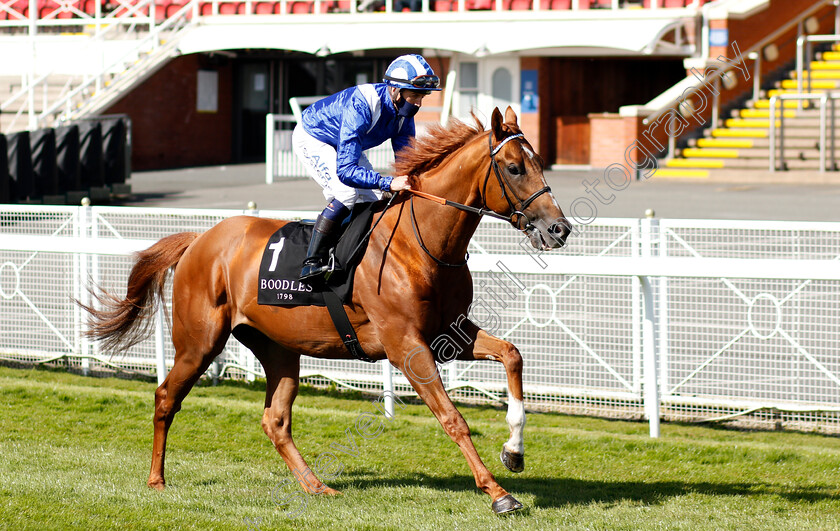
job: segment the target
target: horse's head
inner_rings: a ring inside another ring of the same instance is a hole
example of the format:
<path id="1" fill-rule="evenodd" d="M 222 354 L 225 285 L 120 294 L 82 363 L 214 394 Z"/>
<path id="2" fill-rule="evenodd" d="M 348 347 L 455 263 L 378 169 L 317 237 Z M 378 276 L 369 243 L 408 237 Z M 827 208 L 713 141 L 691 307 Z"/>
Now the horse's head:
<path id="1" fill-rule="evenodd" d="M 506 111 L 504 121 L 498 108 L 494 109 L 491 119 L 491 130 L 489 137 L 491 165 L 483 186 L 483 195 L 486 206 L 501 214 L 508 215 L 512 224 L 518 229 L 526 233 L 535 249 L 547 250 L 562 247 L 565 243 L 571 227 L 546 183 L 543 172 L 544 162 L 525 138 L 518 127 L 516 113 L 509 106 Z"/>

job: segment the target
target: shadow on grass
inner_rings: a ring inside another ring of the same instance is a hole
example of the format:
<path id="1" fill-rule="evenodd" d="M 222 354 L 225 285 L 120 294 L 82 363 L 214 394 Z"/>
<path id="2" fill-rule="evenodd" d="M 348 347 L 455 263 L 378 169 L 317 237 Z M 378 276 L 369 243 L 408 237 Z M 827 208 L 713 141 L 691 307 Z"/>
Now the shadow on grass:
<path id="1" fill-rule="evenodd" d="M 527 493 L 535 496 L 534 506 L 541 508 L 558 508 L 570 505 L 586 505 L 592 503 L 617 504 L 623 502 L 634 502 L 652 505 L 664 503 L 667 499 L 694 494 L 713 496 L 737 496 L 747 499 L 755 497 L 775 496 L 793 503 L 813 503 L 823 501 L 840 501 L 836 488 L 814 486 L 790 487 L 766 483 L 730 483 L 663 481 L 640 482 L 636 481 L 592 481 L 564 478 L 528 477 L 524 478 L 503 478 L 501 482 L 515 497 L 519 493 Z M 401 478 L 379 479 L 349 475 L 332 482 L 331 486 L 340 490 L 350 486 L 361 489 L 415 486 L 422 486 L 444 491 L 477 491 L 473 477 L 461 475 L 444 478 L 429 476 L 422 473 Z"/>

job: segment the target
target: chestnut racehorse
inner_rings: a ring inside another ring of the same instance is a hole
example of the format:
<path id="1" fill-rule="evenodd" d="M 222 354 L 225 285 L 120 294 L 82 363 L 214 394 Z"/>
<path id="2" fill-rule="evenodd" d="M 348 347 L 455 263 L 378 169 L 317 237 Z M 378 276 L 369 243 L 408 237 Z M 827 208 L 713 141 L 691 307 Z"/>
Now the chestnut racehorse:
<path id="1" fill-rule="evenodd" d="M 447 206 L 401 192 L 371 233 L 368 247 L 356 270 L 351 304 L 344 305 L 364 351 L 375 360 L 385 359 L 408 375 L 413 387 L 463 453 L 479 488 L 491 497 L 495 513 L 511 512 L 523 506 L 503 489 L 483 463 L 472 442 L 469 427 L 448 396 L 440 377 L 429 343 L 455 323 L 469 340 L 457 360 L 493 360 L 505 365 L 509 402 L 506 418 L 512 435 L 502 448 L 502 462 L 515 473 L 524 470 L 522 357 L 512 343 L 493 337 L 465 318 L 472 300 L 473 284 L 464 256 L 482 215 L 502 216 L 528 235 L 533 246 L 545 250 L 562 246 L 570 229 L 543 176 L 543 162 L 519 130 L 516 114 L 508 107 L 504 120 L 498 108 L 493 111 L 489 132 L 476 118 L 474 127 L 453 119 L 446 128 L 439 126 L 399 154 L 394 173 L 409 175 L 414 190 L 448 199 Z M 266 242 L 285 221 L 243 216 L 224 220 L 203 234 L 184 232 L 166 237 L 139 254 L 129 277 L 124 300 L 106 293 L 97 296 L 102 309 L 87 308 L 91 315 L 88 333 L 112 349 L 125 348 L 146 337 L 155 297 L 162 296 L 166 272 L 174 266 L 172 301 L 172 338 L 176 351 L 173 368 L 155 393 L 153 454 L 148 486 L 163 490 L 166 434 L 184 398 L 225 345 L 231 333 L 252 351 L 265 370 L 267 385 L 262 427 L 290 470 L 302 471 L 301 488 L 310 493 L 338 494 L 318 480 L 294 444 L 291 433 L 292 405 L 298 392 L 300 355 L 332 359 L 351 358 L 324 306 L 270 306 L 257 304 L 258 269 Z M 422 382 L 410 375 L 423 375 Z"/>

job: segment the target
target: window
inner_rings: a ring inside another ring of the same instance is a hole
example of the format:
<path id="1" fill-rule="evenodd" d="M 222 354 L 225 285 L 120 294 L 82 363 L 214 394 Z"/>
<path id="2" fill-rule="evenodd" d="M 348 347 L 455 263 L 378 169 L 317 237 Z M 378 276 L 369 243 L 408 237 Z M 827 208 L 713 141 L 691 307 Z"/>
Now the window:
<path id="1" fill-rule="evenodd" d="M 467 116 L 472 109 L 477 107 L 478 103 L 479 82 L 478 77 L 478 63 L 474 62 L 461 62 L 459 68 L 459 91 L 460 95 L 458 107 L 458 114 L 463 117 Z"/>

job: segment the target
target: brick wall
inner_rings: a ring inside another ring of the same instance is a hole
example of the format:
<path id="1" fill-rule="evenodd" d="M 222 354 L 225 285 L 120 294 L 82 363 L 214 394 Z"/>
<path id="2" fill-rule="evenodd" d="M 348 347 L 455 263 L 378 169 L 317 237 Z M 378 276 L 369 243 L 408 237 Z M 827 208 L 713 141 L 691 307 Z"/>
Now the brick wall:
<path id="1" fill-rule="evenodd" d="M 144 170 L 230 163 L 232 158 L 232 94 L 233 76 L 230 64 L 217 65 L 207 64 L 201 55 L 186 55 L 174 59 L 163 68 L 113 105 L 103 114 L 122 113 L 129 115 L 132 121 L 132 169 Z M 197 73 L 199 69 L 212 69 L 217 71 L 219 76 L 218 97 L 218 111 L 214 113 L 197 112 Z"/>

